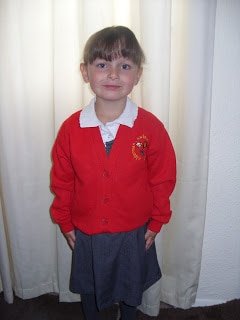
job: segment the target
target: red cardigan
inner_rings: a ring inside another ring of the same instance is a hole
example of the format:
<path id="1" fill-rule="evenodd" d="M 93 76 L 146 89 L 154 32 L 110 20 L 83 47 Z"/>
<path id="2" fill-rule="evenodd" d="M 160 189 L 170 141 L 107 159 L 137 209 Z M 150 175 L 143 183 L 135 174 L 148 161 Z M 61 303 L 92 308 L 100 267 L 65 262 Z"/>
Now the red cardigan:
<path id="1" fill-rule="evenodd" d="M 175 154 L 169 137 L 162 123 L 152 114 L 142 108 L 138 108 L 138 115 L 132 128 L 120 124 L 120 126 L 111 151 L 107 156 L 98 126 L 94 128 L 81 128 L 79 124 L 79 111 L 70 116 L 61 126 L 52 151 L 53 166 L 51 172 L 51 188 L 55 196 L 50 210 L 53 220 L 60 226 L 61 230 L 65 233 L 77 228 L 87 234 L 130 231 L 148 223 L 148 229 L 158 233 L 163 225 L 169 221 L 171 214 L 169 198 L 175 186 L 176 174 Z"/>

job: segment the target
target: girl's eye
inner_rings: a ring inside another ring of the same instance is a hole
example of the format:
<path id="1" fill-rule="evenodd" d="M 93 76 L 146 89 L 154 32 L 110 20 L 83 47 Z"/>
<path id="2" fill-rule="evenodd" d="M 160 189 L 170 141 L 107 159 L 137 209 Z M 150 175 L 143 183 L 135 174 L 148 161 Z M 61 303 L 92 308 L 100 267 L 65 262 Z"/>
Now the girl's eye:
<path id="1" fill-rule="evenodd" d="M 128 64 L 123 64 L 122 67 L 122 69 L 127 70 L 131 69 L 131 66 Z"/>
<path id="2" fill-rule="evenodd" d="M 98 63 L 97 66 L 98 68 L 102 69 L 106 68 L 107 65 L 104 63 Z"/>

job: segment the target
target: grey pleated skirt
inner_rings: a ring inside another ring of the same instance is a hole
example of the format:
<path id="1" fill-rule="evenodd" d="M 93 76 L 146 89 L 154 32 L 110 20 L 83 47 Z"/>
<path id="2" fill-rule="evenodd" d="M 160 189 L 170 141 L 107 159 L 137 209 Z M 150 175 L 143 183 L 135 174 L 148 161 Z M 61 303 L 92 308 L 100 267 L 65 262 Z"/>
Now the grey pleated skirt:
<path id="1" fill-rule="evenodd" d="M 70 282 L 70 290 L 75 293 L 84 294 L 95 294 L 97 303 L 99 310 L 106 308 L 117 302 L 124 301 L 127 305 L 137 306 L 141 304 L 142 296 L 143 292 L 161 278 L 161 273 L 157 258 L 155 244 L 153 244 L 147 251 L 145 248 L 145 239 L 146 225 L 135 230 L 128 232 L 99 234 L 90 236 L 85 234 L 78 230 L 76 232 L 76 241 L 72 259 L 72 266 Z"/>

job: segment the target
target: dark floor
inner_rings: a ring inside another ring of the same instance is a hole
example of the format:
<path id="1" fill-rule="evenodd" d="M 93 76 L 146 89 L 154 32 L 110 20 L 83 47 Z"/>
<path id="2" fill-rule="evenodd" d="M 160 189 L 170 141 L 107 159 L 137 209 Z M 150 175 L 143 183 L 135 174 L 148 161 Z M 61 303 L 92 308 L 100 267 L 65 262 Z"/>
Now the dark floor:
<path id="1" fill-rule="evenodd" d="M 7 304 L 4 300 L 3 294 L 0 294 L 0 319 L 3 320 L 84 320 L 80 302 L 68 303 L 59 303 L 58 296 L 47 294 L 34 299 L 25 300 L 15 297 L 13 304 Z M 137 320 L 148 320 L 152 319 L 159 320 L 240 320 L 240 299 L 228 301 L 227 303 L 215 306 L 191 308 L 187 310 L 183 310 L 178 308 L 161 308 L 160 313 L 158 317 L 150 317 L 138 311 Z M 115 306 L 102 312 L 102 319 L 107 320 L 115 320 L 117 316 L 117 307 Z"/>
<path id="2" fill-rule="evenodd" d="M 58 296 L 49 294 L 41 296 L 37 298 L 25 300 L 15 297 L 13 304 L 7 304 L 4 300 L 2 293 L 0 296 L 0 319 L 3 320 L 83 320 L 82 308 L 80 302 L 66 303 L 59 303 Z M 116 306 L 102 312 L 102 318 L 108 320 L 112 319 L 116 319 L 117 315 L 117 308 Z"/>

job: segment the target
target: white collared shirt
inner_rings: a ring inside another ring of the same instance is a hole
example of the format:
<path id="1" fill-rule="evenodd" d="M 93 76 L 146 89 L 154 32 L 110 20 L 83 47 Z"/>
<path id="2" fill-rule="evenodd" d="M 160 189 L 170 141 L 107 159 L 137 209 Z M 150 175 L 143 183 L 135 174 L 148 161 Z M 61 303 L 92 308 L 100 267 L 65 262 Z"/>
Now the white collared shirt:
<path id="1" fill-rule="evenodd" d="M 118 129 L 120 125 L 124 125 L 132 128 L 137 117 L 138 112 L 138 108 L 136 104 L 129 98 L 127 98 L 126 105 L 122 113 L 118 118 L 113 121 L 103 124 L 97 117 L 95 110 L 95 98 L 93 98 L 87 106 L 83 108 L 82 112 L 80 114 L 79 123 L 81 128 L 94 127 L 99 127 L 102 138 L 104 144 L 115 139 Z"/>

